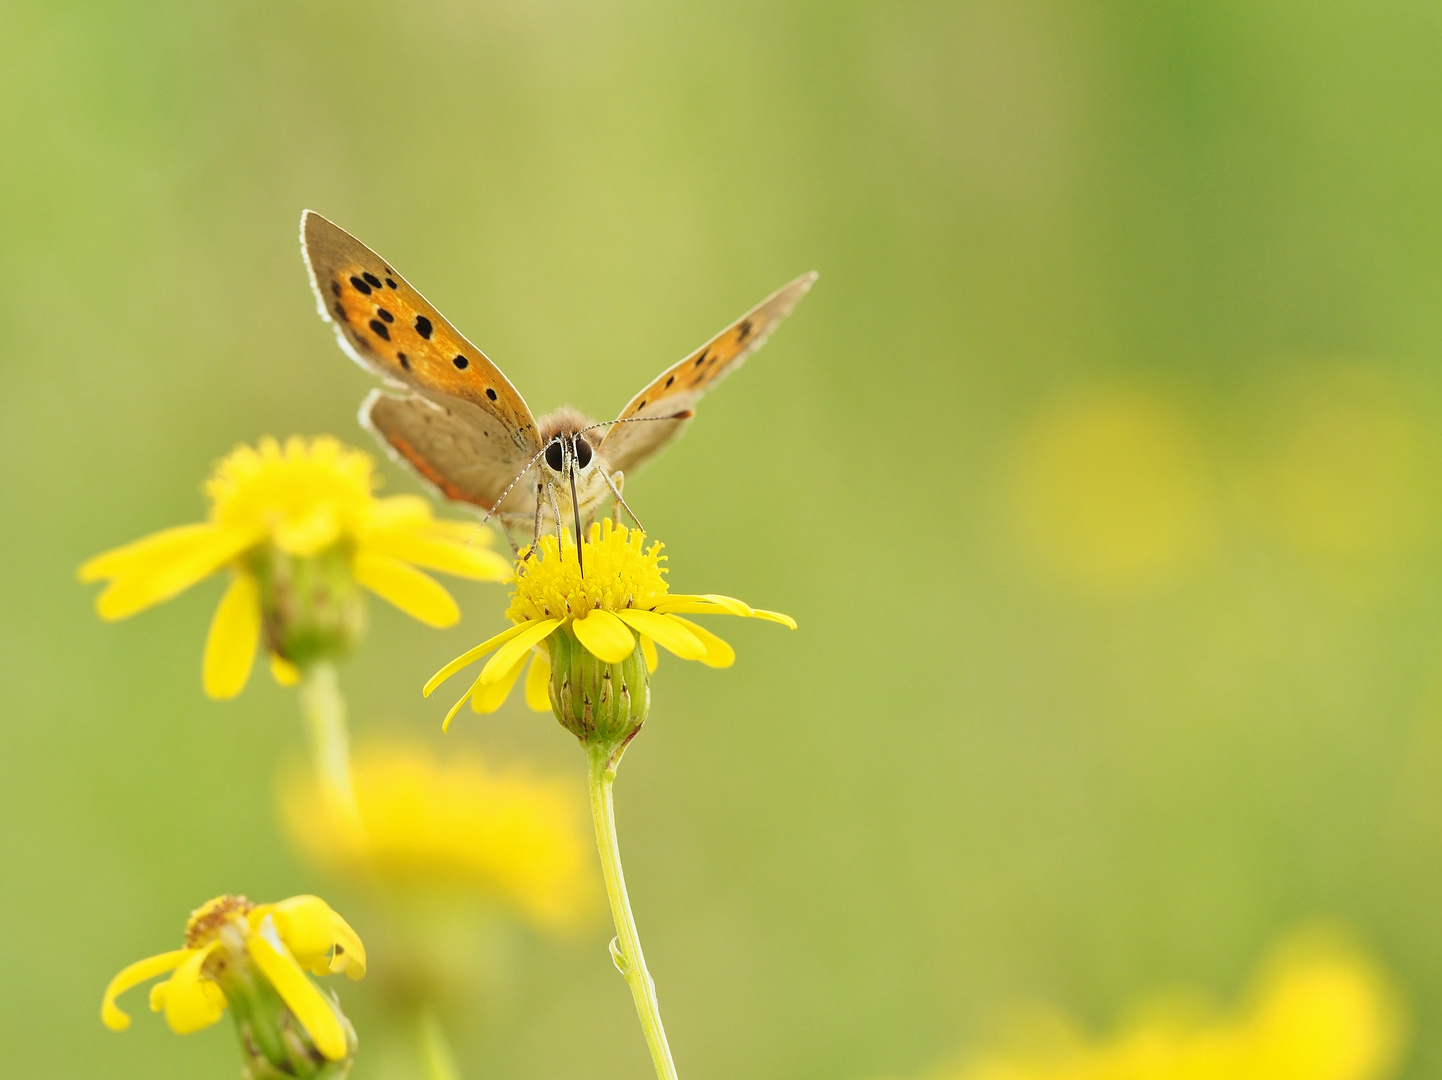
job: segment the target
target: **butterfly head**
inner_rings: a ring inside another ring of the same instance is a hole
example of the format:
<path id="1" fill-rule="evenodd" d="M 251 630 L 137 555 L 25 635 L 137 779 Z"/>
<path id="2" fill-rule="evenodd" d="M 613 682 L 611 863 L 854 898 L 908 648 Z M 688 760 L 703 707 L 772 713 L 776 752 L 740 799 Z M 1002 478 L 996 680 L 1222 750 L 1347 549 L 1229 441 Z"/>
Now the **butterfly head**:
<path id="1" fill-rule="evenodd" d="M 597 459 L 595 451 L 596 425 L 582 414 L 572 409 L 562 409 L 542 419 L 540 433 L 544 448 L 541 458 L 544 468 L 550 472 L 555 480 L 567 479 L 573 474 L 584 475 L 588 473 Z"/>

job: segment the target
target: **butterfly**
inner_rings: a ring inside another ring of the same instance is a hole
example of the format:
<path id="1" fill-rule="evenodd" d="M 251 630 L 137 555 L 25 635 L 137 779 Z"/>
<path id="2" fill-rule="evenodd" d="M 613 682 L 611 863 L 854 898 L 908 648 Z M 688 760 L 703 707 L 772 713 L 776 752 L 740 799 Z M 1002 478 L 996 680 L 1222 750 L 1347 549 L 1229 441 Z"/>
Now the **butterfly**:
<path id="1" fill-rule="evenodd" d="M 635 520 L 623 496 L 625 478 L 675 440 L 692 419 L 696 402 L 762 344 L 811 287 L 817 273 L 805 273 L 780 289 L 648 384 L 611 421 L 595 422 L 572 408 L 561 408 L 536 420 L 519 392 L 487 355 L 474 346 L 384 259 L 328 219 L 308 209 L 301 218 L 301 246 L 322 318 L 334 323 L 340 347 L 365 369 L 384 378 L 388 388 L 370 391 L 360 410 L 360 421 L 398 461 L 404 462 L 447 499 L 479 507 L 511 531 L 530 530 L 532 545 L 545 531 L 573 526 L 579 551 L 581 527 L 608 495 Z"/>

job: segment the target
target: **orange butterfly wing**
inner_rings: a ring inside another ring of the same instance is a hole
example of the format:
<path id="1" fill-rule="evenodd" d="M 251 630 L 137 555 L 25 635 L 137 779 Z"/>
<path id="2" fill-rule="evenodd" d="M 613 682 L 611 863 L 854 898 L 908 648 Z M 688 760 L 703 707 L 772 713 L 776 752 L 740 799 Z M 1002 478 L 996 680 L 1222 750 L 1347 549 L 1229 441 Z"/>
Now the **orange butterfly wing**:
<path id="1" fill-rule="evenodd" d="M 541 449 L 535 419 L 520 394 L 498 368 L 380 256 L 323 216 L 307 210 L 301 218 L 302 248 L 323 319 L 334 323 L 341 348 L 365 368 L 413 394 L 402 399 L 373 394 L 362 407 L 362 420 L 398 455 L 447 496 L 491 508 L 514 476 Z"/>
<path id="2" fill-rule="evenodd" d="M 699 350 L 666 370 L 627 404 L 617 419 L 641 418 L 646 422 L 612 423 L 599 445 L 599 451 L 612 467 L 630 473 L 680 435 L 690 419 L 662 419 L 693 408 L 699 398 L 742 364 L 746 357 L 760 347 L 783 318 L 789 314 L 819 276 L 813 271 L 798 277 L 739 318 Z"/>

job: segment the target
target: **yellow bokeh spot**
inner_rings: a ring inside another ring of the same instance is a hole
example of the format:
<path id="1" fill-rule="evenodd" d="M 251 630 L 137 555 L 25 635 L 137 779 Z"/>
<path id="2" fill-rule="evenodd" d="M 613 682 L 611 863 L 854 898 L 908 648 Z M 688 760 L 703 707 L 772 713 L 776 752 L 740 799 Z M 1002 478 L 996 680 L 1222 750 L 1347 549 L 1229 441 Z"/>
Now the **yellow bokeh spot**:
<path id="1" fill-rule="evenodd" d="M 974 1055 L 959 1066 L 935 1072 L 936 1080 L 1381 1080 L 1394 1074 L 1405 1042 L 1406 1022 L 1396 991 L 1377 963 L 1332 931 L 1314 929 L 1289 941 L 1262 967 L 1244 1004 L 1230 1011 L 1210 1010 L 1196 993 L 1174 994 L 1144 1002 L 1130 1021 L 1109 1037 L 1091 1037 L 1066 1018 L 1055 1014 L 1034 1015 L 1014 1033 L 1015 1046 Z"/>
<path id="2" fill-rule="evenodd" d="M 1205 554 L 1214 544 L 1216 527 L 1205 455 L 1185 418 L 1167 404 L 1138 392 L 1096 392 L 1063 403 L 1037 416 L 1023 434 L 1015 462 L 1013 494 L 1016 523 L 1031 552 L 1051 571 L 1076 587 L 1104 593 L 1128 592 L 1165 582 Z"/>
<path id="3" fill-rule="evenodd" d="M 583 810 L 566 781 L 518 769 L 500 770 L 471 755 L 452 754 L 442 761 L 422 746 L 379 742 L 361 746 L 353 756 L 353 783 L 362 821 L 358 823 L 324 795 L 308 772 L 284 774 L 278 791 L 283 826 L 302 854 L 319 866 L 398 887 L 452 888 L 490 896 L 514 907 L 534 922 L 554 929 L 581 924 L 592 915 L 596 897 Z"/>
<path id="4" fill-rule="evenodd" d="M 1423 540 L 1436 509 L 1436 463 L 1423 422 L 1393 379 L 1379 369 L 1339 368 L 1321 374 L 1309 369 L 1305 384 L 1294 386 L 1278 409 L 1277 444 L 1260 474 L 1255 501 L 1261 515 L 1287 547 L 1314 561 L 1349 564 L 1381 560 L 1416 549 Z"/>

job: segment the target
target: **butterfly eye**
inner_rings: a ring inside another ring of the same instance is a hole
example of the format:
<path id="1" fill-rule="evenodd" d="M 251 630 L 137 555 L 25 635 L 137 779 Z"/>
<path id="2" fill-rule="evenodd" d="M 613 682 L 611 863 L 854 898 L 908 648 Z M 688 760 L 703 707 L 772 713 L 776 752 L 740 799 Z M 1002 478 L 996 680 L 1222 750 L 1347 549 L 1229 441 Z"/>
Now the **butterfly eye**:
<path id="1" fill-rule="evenodd" d="M 545 461 L 552 471 L 560 472 L 564 464 L 564 448 L 561 440 L 555 439 L 545 448 Z"/>
<path id="2" fill-rule="evenodd" d="M 576 436 L 574 441 L 575 451 L 578 466 L 584 470 L 590 463 L 592 459 L 593 453 L 592 449 L 588 442 L 581 436 Z"/>

